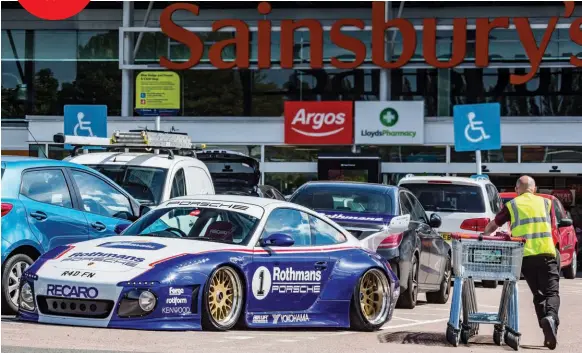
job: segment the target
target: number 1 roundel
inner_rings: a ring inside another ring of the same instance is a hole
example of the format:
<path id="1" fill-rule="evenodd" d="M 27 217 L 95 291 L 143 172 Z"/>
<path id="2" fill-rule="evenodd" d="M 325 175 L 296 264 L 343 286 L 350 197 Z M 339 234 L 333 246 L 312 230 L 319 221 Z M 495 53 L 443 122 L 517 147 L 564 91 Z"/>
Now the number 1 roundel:
<path id="1" fill-rule="evenodd" d="M 271 286 L 271 274 L 269 269 L 261 265 L 255 272 L 252 279 L 252 291 L 254 296 L 257 300 L 261 300 L 265 298 L 268 294 L 270 290 Z"/>

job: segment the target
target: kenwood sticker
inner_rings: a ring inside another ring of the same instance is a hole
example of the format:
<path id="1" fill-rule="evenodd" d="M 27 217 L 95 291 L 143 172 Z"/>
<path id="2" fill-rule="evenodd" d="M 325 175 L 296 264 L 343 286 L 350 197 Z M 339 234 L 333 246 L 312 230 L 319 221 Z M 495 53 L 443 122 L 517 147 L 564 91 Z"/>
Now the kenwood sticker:
<path id="1" fill-rule="evenodd" d="M 139 250 L 159 250 L 166 247 L 166 245 L 147 241 L 119 241 L 117 242 L 107 242 L 100 245 L 97 247 L 114 248 L 118 249 Z"/>

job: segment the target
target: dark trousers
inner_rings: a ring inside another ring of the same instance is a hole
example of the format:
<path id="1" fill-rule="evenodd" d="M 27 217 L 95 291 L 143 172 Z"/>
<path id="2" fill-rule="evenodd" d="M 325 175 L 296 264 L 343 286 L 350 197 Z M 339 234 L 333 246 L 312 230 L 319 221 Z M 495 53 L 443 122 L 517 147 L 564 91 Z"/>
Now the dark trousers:
<path id="1" fill-rule="evenodd" d="M 523 258 L 522 269 L 522 273 L 533 295 L 533 301 L 538 320 L 539 321 L 548 315 L 554 318 L 556 325 L 559 325 L 559 318 L 558 313 L 560 304 L 559 289 L 559 282 L 560 276 L 558 263 L 555 257 L 540 255 L 542 256 L 529 256 Z"/>

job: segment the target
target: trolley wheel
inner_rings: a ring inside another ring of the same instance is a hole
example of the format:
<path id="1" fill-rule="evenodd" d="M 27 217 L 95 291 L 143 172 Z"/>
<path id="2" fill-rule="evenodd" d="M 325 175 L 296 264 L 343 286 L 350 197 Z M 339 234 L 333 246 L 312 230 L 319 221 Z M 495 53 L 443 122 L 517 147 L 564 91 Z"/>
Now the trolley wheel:
<path id="1" fill-rule="evenodd" d="M 503 344 L 502 339 L 504 334 L 503 331 L 502 331 L 495 329 L 493 333 L 493 339 L 494 343 L 498 346 L 500 346 Z"/>
<path id="2" fill-rule="evenodd" d="M 449 326 L 447 326 L 446 335 L 447 342 L 454 346 L 454 347 L 458 347 L 459 346 L 461 333 L 460 331 L 454 332 L 456 331 L 453 327 Z"/>
<path id="3" fill-rule="evenodd" d="M 520 346 L 520 336 L 517 335 L 510 332 L 505 332 L 505 343 L 510 347 L 516 351 L 518 351 Z"/>
<path id="4" fill-rule="evenodd" d="M 471 330 L 463 329 L 462 329 L 460 333 L 460 339 L 461 343 L 466 344 L 464 345 L 468 344 L 469 340 L 471 337 Z"/>

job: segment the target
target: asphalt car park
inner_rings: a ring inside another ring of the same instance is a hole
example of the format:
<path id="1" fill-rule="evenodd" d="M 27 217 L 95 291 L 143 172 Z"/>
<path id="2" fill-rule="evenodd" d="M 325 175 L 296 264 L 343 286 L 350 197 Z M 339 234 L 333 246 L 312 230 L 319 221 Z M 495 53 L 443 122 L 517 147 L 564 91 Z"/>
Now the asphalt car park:
<path id="1" fill-rule="evenodd" d="M 420 295 L 417 307 L 413 310 L 397 309 L 391 321 L 375 332 L 362 332 L 339 330 L 234 330 L 226 332 L 144 332 L 128 330 L 43 325 L 41 330 L 39 324 L 19 322 L 12 317 L 2 317 L 2 351 L 7 352 L 182 352 L 196 350 L 211 353 L 229 351 L 260 353 L 278 351 L 293 353 L 318 352 L 427 352 L 489 352 L 514 351 L 507 347 L 496 347 L 491 339 L 492 327 L 482 325 L 479 335 L 471 339 L 469 344 L 453 348 L 446 343 L 444 336 L 450 305 L 427 304 L 424 295 Z M 582 341 L 579 331 L 582 312 L 579 299 L 582 294 L 582 273 L 578 273 L 578 279 L 560 281 L 562 305 L 558 347 L 555 352 L 578 352 Z M 525 282 L 519 282 L 520 305 L 520 321 L 522 336 L 522 351 L 544 351 L 541 332 L 536 322 L 530 292 Z M 496 311 L 501 290 L 501 285 L 497 289 L 477 288 L 477 296 L 481 310 Z"/>

